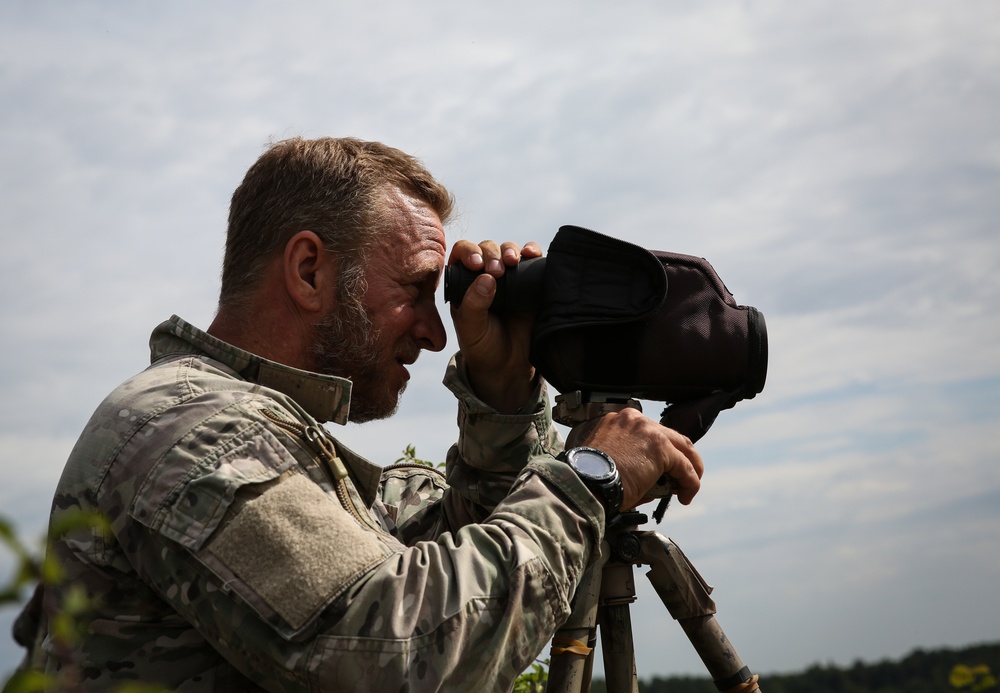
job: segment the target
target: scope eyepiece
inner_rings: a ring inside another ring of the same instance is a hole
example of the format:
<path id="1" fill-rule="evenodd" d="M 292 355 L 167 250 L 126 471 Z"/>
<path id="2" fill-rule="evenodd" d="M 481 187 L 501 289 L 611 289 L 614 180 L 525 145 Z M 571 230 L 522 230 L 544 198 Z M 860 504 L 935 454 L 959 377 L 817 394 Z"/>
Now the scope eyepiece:
<path id="1" fill-rule="evenodd" d="M 506 267 L 504 275 L 497 279 L 497 289 L 490 310 L 499 314 L 526 313 L 534 314 L 541 308 L 543 299 L 543 279 L 546 257 L 523 259 L 516 266 Z M 444 300 L 456 306 L 460 304 L 470 286 L 483 271 L 469 270 L 460 261 L 446 267 L 444 273 Z"/>

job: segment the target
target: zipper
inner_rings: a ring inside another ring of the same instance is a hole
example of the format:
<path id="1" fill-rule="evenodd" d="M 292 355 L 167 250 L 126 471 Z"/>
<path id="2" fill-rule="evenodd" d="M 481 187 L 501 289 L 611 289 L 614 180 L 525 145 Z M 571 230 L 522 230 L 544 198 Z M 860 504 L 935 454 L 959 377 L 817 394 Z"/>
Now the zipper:
<path id="1" fill-rule="evenodd" d="M 307 443 L 309 447 L 321 458 L 333 478 L 333 485 L 338 498 L 345 510 L 364 526 L 370 526 L 355 504 L 347 487 L 348 472 L 342 460 L 337 455 L 332 441 L 319 427 L 311 425 L 305 425 L 297 421 L 292 421 L 265 407 L 261 412 L 269 421 Z"/>

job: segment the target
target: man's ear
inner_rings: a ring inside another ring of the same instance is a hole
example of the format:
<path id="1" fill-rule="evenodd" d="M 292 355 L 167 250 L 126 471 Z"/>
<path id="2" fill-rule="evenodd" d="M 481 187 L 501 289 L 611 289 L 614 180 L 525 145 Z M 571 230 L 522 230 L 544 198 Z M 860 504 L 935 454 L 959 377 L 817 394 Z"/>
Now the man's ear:
<path id="1" fill-rule="evenodd" d="M 283 271 L 285 287 L 291 300 L 304 312 L 325 315 L 331 309 L 331 302 L 336 298 L 337 264 L 333 255 L 327 251 L 322 241 L 314 231 L 304 230 L 296 233 L 286 243 L 283 259 Z"/>

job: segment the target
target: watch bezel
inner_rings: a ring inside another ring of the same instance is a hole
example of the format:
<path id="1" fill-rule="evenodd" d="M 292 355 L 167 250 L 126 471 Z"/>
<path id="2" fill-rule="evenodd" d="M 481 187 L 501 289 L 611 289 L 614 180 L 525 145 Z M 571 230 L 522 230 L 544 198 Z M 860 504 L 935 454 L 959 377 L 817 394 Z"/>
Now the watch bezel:
<path id="1" fill-rule="evenodd" d="M 597 483 L 602 483 L 613 481 L 617 475 L 617 469 L 615 463 L 607 453 L 595 448 L 584 446 L 578 446 L 565 451 L 565 461 L 573 468 L 576 473 L 582 477 Z M 607 472 L 600 475 L 595 475 L 590 473 L 583 469 L 576 463 L 577 459 L 582 454 L 593 454 L 599 457 L 607 463 Z"/>
<path id="2" fill-rule="evenodd" d="M 579 446 L 563 451 L 557 458 L 566 463 L 600 501 L 605 510 L 605 521 L 608 526 L 614 524 L 621 517 L 620 506 L 623 500 L 624 492 L 619 471 L 616 464 L 610 455 L 601 450 L 585 446 Z M 592 452 L 608 462 L 609 470 L 607 474 L 600 476 L 595 476 L 580 469 L 573 461 L 578 452 Z"/>

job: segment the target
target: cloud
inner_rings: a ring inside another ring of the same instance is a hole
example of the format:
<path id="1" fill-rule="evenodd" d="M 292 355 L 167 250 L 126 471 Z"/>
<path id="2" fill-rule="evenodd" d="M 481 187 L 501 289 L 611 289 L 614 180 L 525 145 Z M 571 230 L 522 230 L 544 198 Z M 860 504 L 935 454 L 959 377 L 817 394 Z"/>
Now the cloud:
<path id="1" fill-rule="evenodd" d="M 665 525 L 717 589 L 722 622 L 751 666 L 766 672 L 821 661 L 901 655 L 916 645 L 963 644 L 995 633 L 987 605 L 998 580 L 996 442 L 1000 281 L 996 221 L 1000 216 L 1000 8 L 968 2 L 960 12 L 929 2 L 807 4 L 762 2 L 660 5 L 630 0 L 611 6 L 597 2 L 450 6 L 316 3 L 290 12 L 259 2 L 125 7 L 95 0 L 54 11 L 38 3 L 9 3 L 0 10 L 0 147 L 0 219 L 5 249 L 0 258 L 0 387 L 0 463 L 6 474 L 0 509 L 39 532 L 60 465 L 96 403 L 118 382 L 146 365 L 145 343 L 154 325 L 175 312 L 204 327 L 212 316 L 229 194 L 270 138 L 347 134 L 380 139 L 418 155 L 458 196 L 460 213 L 449 237 L 550 240 L 560 224 L 576 223 L 650 247 L 708 257 L 739 301 L 761 308 L 768 321 L 771 351 L 766 391 L 722 416 L 700 446 L 708 466 L 704 489 L 693 506 L 671 509 Z M 349 446 L 379 461 L 393 461 L 410 442 L 426 458 L 441 459 L 455 435 L 453 400 L 439 383 L 448 354 L 422 356 L 397 419 L 337 430 Z M 642 591 L 635 619 L 641 674 L 701 670 L 688 645 Z"/>

